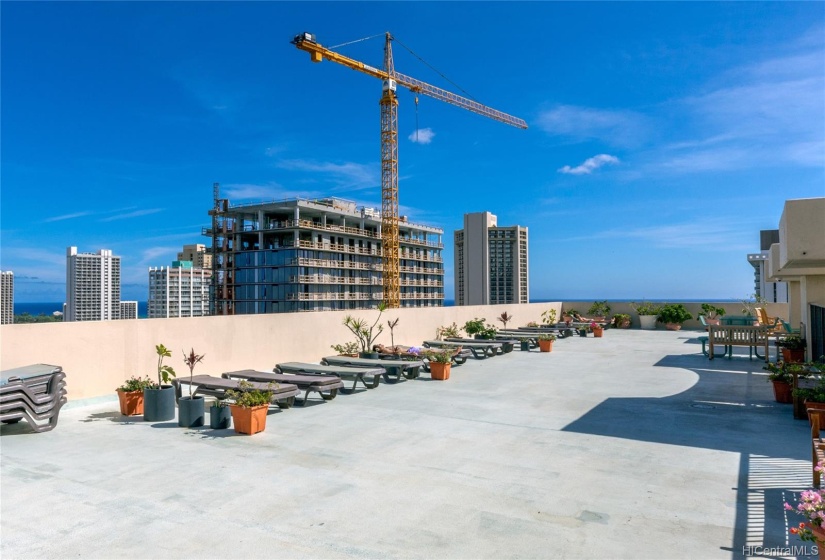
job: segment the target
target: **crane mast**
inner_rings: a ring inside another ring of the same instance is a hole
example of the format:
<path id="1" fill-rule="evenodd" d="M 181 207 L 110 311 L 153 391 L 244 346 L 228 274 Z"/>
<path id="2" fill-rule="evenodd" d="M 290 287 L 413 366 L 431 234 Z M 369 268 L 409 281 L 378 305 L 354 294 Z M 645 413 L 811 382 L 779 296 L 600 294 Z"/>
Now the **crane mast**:
<path id="1" fill-rule="evenodd" d="M 382 211 L 381 216 L 382 238 L 383 289 L 384 301 L 388 308 L 400 308 L 400 267 L 398 177 L 398 100 L 395 89 L 400 85 L 414 92 L 429 96 L 518 128 L 527 129 L 525 121 L 411 77 L 395 72 L 392 53 L 392 35 L 387 31 L 385 38 L 383 69 L 378 69 L 328 49 L 317 43 L 314 34 L 303 33 L 295 37 L 292 42 L 298 49 L 308 52 L 313 63 L 326 59 L 382 80 L 382 95 L 380 100 L 381 134 Z"/>

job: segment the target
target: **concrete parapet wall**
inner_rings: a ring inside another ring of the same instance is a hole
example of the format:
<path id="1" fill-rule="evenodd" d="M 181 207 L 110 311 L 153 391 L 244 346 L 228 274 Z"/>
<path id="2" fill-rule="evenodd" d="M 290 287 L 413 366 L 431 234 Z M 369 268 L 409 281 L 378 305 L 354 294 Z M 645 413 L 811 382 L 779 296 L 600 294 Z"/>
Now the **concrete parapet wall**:
<path id="1" fill-rule="evenodd" d="M 228 371 L 251 368 L 270 372 L 277 362 L 296 361 L 318 362 L 323 356 L 333 355 L 332 344 L 348 342 L 354 338 L 342 323 L 347 314 L 367 319 L 371 324 L 378 315 L 378 310 L 355 310 L 348 312 L 343 311 L 210 317 L 5 325 L 0 328 L 0 370 L 36 363 L 61 365 L 66 373 L 70 400 L 111 394 L 131 375 L 146 376 L 156 380 L 157 360 L 154 347 L 161 342 L 174 354 L 164 362 L 172 366 L 180 377 L 189 374 L 183 362 L 183 351 L 191 348 L 206 355 L 204 361 L 196 367 L 195 373 L 217 375 Z M 389 345 L 390 337 L 387 320 L 400 319 L 394 334 L 395 344 L 420 345 L 422 341 L 435 338 L 437 327 L 455 322 L 461 327 L 467 320 L 479 317 L 500 328 L 501 324 L 494 319 L 505 311 L 515 318 L 510 327 L 541 320 L 541 312 L 551 308 L 560 311 L 561 303 L 537 303 L 520 305 L 470 306 L 396 309 L 385 312 L 380 319 L 385 329 L 376 342 Z"/>

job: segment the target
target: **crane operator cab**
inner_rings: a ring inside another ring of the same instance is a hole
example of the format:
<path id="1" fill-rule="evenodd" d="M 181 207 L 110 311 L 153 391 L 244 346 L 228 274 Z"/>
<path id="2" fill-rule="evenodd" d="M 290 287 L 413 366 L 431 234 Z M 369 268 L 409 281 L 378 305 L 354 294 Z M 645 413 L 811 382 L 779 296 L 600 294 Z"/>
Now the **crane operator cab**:
<path id="1" fill-rule="evenodd" d="M 316 42 L 316 35 L 306 32 L 304 32 L 295 36 L 292 42 L 293 44 L 297 44 L 304 41 L 307 41 L 315 43 Z"/>
<path id="2" fill-rule="evenodd" d="M 392 79 L 388 79 L 383 81 L 382 91 L 390 91 L 395 92 L 397 87 L 396 81 Z"/>

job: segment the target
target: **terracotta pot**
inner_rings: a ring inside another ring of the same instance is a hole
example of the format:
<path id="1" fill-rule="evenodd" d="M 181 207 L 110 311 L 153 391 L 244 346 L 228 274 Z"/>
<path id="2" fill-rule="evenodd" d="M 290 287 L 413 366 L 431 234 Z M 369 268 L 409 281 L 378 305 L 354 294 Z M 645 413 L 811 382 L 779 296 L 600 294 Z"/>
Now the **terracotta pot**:
<path id="1" fill-rule="evenodd" d="M 782 348 L 782 352 L 783 360 L 788 363 L 799 363 L 804 362 L 805 356 L 805 349 L 793 350 L 785 348 Z"/>
<path id="2" fill-rule="evenodd" d="M 779 403 L 790 404 L 793 402 L 792 389 L 792 385 L 786 382 L 774 380 L 772 381 L 775 401 Z"/>
<path id="3" fill-rule="evenodd" d="M 429 365 L 432 380 L 448 380 L 450 376 L 451 364 L 449 363 L 430 362 Z"/>
<path id="4" fill-rule="evenodd" d="M 631 319 L 626 319 L 618 323 L 617 327 L 620 328 L 625 329 L 629 329 L 631 326 Z"/>
<path id="5" fill-rule="evenodd" d="M 679 331 L 681 329 L 682 325 L 678 323 L 666 323 L 666 326 L 665 324 L 667 330 L 675 331 Z"/>
<path id="6" fill-rule="evenodd" d="M 810 524 L 811 530 L 816 540 L 816 544 L 818 549 L 818 558 L 821 560 L 825 560 L 825 530 L 822 528 L 812 524 Z"/>
<path id="7" fill-rule="evenodd" d="M 538 341 L 540 352 L 552 352 L 553 341 L 551 340 L 545 340 L 539 339 Z"/>
<path id="8" fill-rule="evenodd" d="M 717 318 L 711 319 L 706 318 L 705 321 L 707 325 L 712 325 L 717 326 L 721 325 L 720 319 Z"/>
<path id="9" fill-rule="evenodd" d="M 236 432 L 250 435 L 264 431 L 266 424 L 268 405 L 263 405 L 249 408 L 236 405 L 230 405 L 232 417 L 233 425 Z"/>
<path id="10" fill-rule="evenodd" d="M 126 392 L 119 389 L 117 390 L 120 406 L 120 411 L 122 415 L 127 416 L 143 415 L 144 411 L 144 405 L 143 390 Z"/>
<path id="11" fill-rule="evenodd" d="M 603 333 L 604 329 L 602 328 L 593 328 L 593 335 L 598 338 L 603 336 Z"/>

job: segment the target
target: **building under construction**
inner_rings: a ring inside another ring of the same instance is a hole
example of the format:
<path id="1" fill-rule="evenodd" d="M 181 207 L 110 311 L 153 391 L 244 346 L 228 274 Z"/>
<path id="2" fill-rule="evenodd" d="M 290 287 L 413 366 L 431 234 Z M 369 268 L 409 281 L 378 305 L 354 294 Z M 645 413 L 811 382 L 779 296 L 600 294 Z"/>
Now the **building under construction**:
<path id="1" fill-rule="evenodd" d="M 373 308 L 384 300 L 383 283 L 381 216 L 379 210 L 358 206 L 353 202 L 332 198 L 308 200 L 299 198 L 276 202 L 236 205 L 220 197 L 215 184 L 215 205 L 211 212 L 212 226 L 202 232 L 212 238 L 213 271 L 210 301 L 212 314 L 223 315 Z M 444 297 L 443 280 L 442 229 L 408 222 L 404 216 L 399 221 L 400 307 L 442 306 Z"/>

